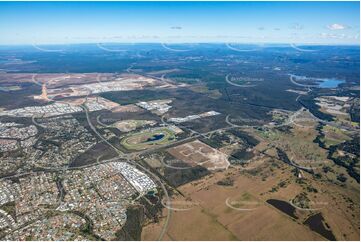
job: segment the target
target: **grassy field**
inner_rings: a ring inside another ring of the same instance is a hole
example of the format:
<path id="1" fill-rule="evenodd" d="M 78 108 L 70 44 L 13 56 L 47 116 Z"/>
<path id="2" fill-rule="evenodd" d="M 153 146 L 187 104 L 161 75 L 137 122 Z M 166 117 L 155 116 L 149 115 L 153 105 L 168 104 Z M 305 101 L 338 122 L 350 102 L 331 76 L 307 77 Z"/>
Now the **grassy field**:
<path id="1" fill-rule="evenodd" d="M 158 128 L 154 129 L 146 130 L 135 133 L 133 133 L 125 137 L 120 141 L 122 146 L 129 150 L 142 150 L 154 147 L 155 146 L 160 145 L 167 144 L 175 140 L 175 134 L 170 130 L 166 128 Z M 155 140 L 155 137 L 159 137 L 157 138 Z"/>
<path id="2" fill-rule="evenodd" d="M 190 87 L 190 91 L 191 89 L 193 92 L 205 94 L 209 97 L 215 99 L 219 99 L 222 95 L 222 93 L 217 89 L 210 89 L 205 85 L 195 85 Z"/>
<path id="3" fill-rule="evenodd" d="M 155 121 L 151 120 L 136 120 L 130 119 L 132 120 L 123 120 L 112 124 L 111 126 L 116 128 L 122 132 L 127 132 L 132 131 L 138 128 L 148 125 L 155 125 L 156 123 Z"/>
<path id="4" fill-rule="evenodd" d="M 327 125 L 325 126 L 324 126 L 322 130 L 325 136 L 322 140 L 324 142 L 325 142 L 326 147 L 328 147 L 332 145 L 336 145 L 351 139 L 345 132 L 338 128 Z"/>

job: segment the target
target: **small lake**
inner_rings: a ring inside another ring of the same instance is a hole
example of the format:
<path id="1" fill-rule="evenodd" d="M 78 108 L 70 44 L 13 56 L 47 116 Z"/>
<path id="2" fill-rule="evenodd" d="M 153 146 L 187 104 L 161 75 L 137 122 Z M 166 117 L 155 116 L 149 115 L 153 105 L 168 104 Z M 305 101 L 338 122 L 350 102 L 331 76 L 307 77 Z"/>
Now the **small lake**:
<path id="1" fill-rule="evenodd" d="M 335 88 L 339 86 L 341 84 L 346 82 L 344 80 L 332 79 L 320 79 L 318 84 L 320 88 Z"/>
<path id="2" fill-rule="evenodd" d="M 295 75 L 291 74 L 290 76 L 294 79 L 294 81 L 298 83 L 298 85 L 305 86 L 310 86 L 322 88 L 337 88 L 340 84 L 345 83 L 345 80 L 333 78 L 318 78 L 302 76 Z"/>

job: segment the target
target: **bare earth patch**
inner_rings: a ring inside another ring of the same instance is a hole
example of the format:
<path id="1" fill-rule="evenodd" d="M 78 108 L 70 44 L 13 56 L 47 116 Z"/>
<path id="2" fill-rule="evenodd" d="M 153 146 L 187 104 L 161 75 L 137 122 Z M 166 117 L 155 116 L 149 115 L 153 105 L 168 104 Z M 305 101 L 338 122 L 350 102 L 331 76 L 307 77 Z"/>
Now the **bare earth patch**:
<path id="1" fill-rule="evenodd" d="M 196 140 L 191 142 L 174 147 L 168 149 L 168 152 L 175 157 L 193 166 L 200 165 L 210 170 L 227 169 L 229 165 L 229 162 L 227 156 L 219 151 L 209 146 L 198 140 Z"/>

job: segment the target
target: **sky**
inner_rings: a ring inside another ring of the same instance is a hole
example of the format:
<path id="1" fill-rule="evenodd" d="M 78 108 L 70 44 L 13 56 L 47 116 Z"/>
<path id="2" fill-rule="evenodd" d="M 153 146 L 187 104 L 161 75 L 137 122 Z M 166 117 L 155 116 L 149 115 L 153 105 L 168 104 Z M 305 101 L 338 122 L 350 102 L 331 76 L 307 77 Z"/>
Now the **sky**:
<path id="1" fill-rule="evenodd" d="M 359 44 L 360 23 L 360 9 L 359 2 L 0 2 L 0 45 L 47 44 L 94 43 L 209 43 L 215 42 L 238 43 L 262 43 L 327 44 Z"/>

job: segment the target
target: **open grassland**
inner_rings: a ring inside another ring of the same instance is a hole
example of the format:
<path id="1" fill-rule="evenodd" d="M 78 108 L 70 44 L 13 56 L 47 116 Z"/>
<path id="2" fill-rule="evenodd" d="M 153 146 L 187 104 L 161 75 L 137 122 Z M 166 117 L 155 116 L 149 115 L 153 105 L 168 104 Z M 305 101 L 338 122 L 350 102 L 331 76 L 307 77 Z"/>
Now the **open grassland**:
<path id="1" fill-rule="evenodd" d="M 346 132 L 336 127 L 328 126 L 330 125 L 325 125 L 322 129 L 324 136 L 321 140 L 322 141 L 325 143 L 326 147 L 332 146 L 333 145 L 337 145 L 348 140 L 351 140 L 350 136 L 348 136 Z"/>
<path id="2" fill-rule="evenodd" d="M 354 240 L 359 238 L 359 184 L 347 174 L 346 169 L 327 159 L 327 150 L 320 147 L 314 141 L 318 134 L 314 126 L 296 126 L 280 129 L 256 130 L 250 128 L 249 133 L 257 134 L 262 141 L 253 148 L 261 155 L 242 165 L 233 165 L 227 170 L 213 172 L 201 178 L 177 187 L 178 193 L 173 194 L 172 201 L 174 205 L 186 201 L 193 204 L 192 208 L 174 211 L 171 218 L 165 240 L 326 240 L 330 236 L 340 240 Z M 149 224 L 143 228 L 142 239 L 151 241 L 160 229 L 159 224 Z M 312 170 L 301 170 L 289 163 L 279 155 L 278 149 L 282 149 L 292 162 L 310 166 Z M 293 211 L 287 212 L 266 202 L 270 199 L 287 203 Z M 321 219 L 320 223 L 326 230 L 320 231 L 318 226 L 314 227 L 307 224 L 309 220 L 315 218 L 318 213 Z M 185 151 L 177 150 L 183 160 L 190 155 Z M 343 181 L 339 180 L 340 174 L 347 179 Z M 166 214 L 166 208 L 162 212 Z"/>
<path id="3" fill-rule="evenodd" d="M 187 201 L 194 204 L 190 209 L 181 211 L 173 211 L 172 216 L 169 222 L 169 227 L 164 240 L 326 240 L 322 235 L 311 230 L 307 225 L 303 224 L 308 218 L 317 212 L 321 213 L 337 240 L 349 240 L 358 239 L 359 235 L 359 207 L 358 188 L 357 184 L 348 184 L 349 190 L 345 189 L 341 186 L 328 182 L 318 180 L 308 173 L 301 180 L 294 175 L 293 168 L 279 161 L 271 159 L 257 167 L 247 171 L 233 167 L 225 171 L 214 173 L 196 181 L 177 187 L 183 195 L 175 195 L 171 198 L 174 206 L 179 202 Z M 311 207 L 318 207 L 318 211 L 306 211 L 295 209 L 296 219 L 288 215 L 267 203 L 267 199 L 277 199 L 288 202 L 296 197 L 303 192 L 310 200 Z M 163 224 L 161 219 L 159 224 L 150 224 L 143 228 L 142 240 L 154 240 Z M 226 185 L 219 185 L 226 178 L 232 180 L 232 184 Z M 162 213 L 167 213 L 165 208 Z"/>
<path id="4" fill-rule="evenodd" d="M 300 163 L 309 162 L 314 162 L 315 164 L 326 163 L 331 162 L 327 160 L 327 151 L 319 147 L 317 143 L 313 142 L 318 134 L 314 127 L 315 126 L 292 126 L 294 127 L 285 132 L 277 129 L 272 129 L 256 130 L 255 133 L 257 136 L 263 139 L 273 147 L 277 147 L 281 149 L 287 154 L 289 159 L 295 163 L 302 162 Z"/>

